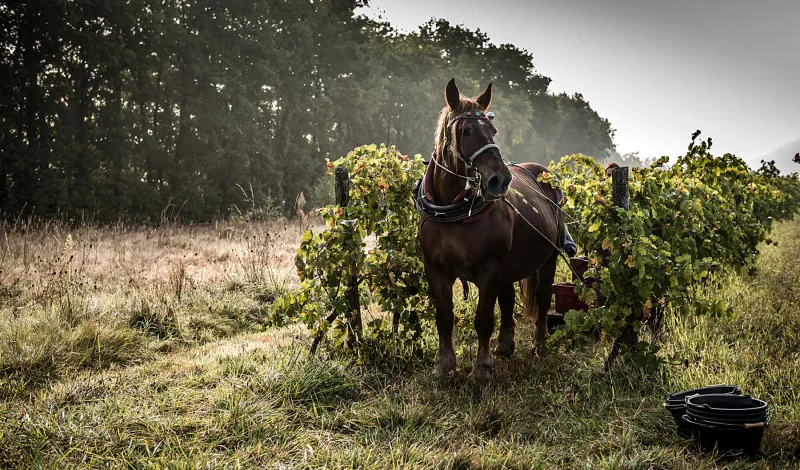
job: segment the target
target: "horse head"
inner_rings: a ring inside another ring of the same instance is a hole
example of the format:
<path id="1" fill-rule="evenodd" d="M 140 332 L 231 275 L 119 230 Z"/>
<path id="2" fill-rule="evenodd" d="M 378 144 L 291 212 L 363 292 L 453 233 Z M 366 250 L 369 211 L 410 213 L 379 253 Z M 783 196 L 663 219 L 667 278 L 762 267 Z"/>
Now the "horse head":
<path id="1" fill-rule="evenodd" d="M 445 88 L 446 107 L 441 111 L 437 133 L 437 152 L 441 153 L 442 163 L 470 181 L 474 185 L 479 186 L 484 197 L 490 200 L 502 198 L 507 194 L 513 175 L 502 158 L 500 149 L 494 139 L 498 132 L 492 121 L 494 115 L 488 111 L 492 98 L 492 87 L 491 82 L 480 95 L 474 98 L 467 98 L 461 95 L 453 78 Z"/>

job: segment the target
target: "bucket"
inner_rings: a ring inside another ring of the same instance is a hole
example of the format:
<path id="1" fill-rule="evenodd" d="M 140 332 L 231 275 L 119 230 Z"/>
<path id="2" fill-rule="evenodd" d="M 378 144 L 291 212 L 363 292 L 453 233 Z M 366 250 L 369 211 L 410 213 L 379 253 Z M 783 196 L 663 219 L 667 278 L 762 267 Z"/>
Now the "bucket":
<path id="1" fill-rule="evenodd" d="M 761 400 L 755 399 L 747 395 L 718 394 L 695 395 L 686 397 L 686 413 L 683 417 L 683 421 L 687 423 L 703 450 L 710 450 L 716 447 L 722 452 L 743 453 L 749 455 L 755 454 L 760 446 L 765 428 L 769 425 L 769 415 L 768 404 Z"/>
<path id="2" fill-rule="evenodd" d="M 572 276 L 572 281 L 573 283 L 581 281 L 578 276 L 582 279 L 589 266 L 588 263 L 588 257 L 571 257 L 570 262 L 571 270 L 573 271 Z"/>
<path id="3" fill-rule="evenodd" d="M 558 283 L 552 285 L 552 290 L 555 296 L 555 312 L 563 314 L 571 310 L 580 310 L 584 311 L 588 310 L 589 306 L 581 301 L 575 291 L 575 285 L 564 283 Z"/>

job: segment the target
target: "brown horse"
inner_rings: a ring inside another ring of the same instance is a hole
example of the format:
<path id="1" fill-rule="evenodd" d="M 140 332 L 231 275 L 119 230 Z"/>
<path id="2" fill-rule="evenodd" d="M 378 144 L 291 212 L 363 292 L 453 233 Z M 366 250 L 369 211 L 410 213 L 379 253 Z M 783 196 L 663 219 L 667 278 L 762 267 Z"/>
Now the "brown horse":
<path id="1" fill-rule="evenodd" d="M 558 255 L 556 247 L 564 230 L 563 216 L 551 206 L 563 197 L 562 192 L 543 182 L 537 183 L 533 176 L 547 170 L 542 165 L 530 163 L 510 167 L 502 159 L 499 147 L 494 142 L 497 130 L 487 112 L 492 100 L 491 83 L 479 97 L 471 99 L 461 96 L 453 79 L 445 88 L 446 107 L 441 111 L 435 137 L 435 150 L 424 179 L 425 195 L 433 204 L 444 206 L 479 193 L 473 204 L 485 206 L 480 214 L 471 213 L 469 218 L 446 223 L 423 217 L 419 225 L 419 235 L 424 257 L 424 266 L 436 312 L 436 322 L 439 338 L 439 349 L 436 372 L 440 377 L 455 374 L 456 364 L 453 337 L 453 285 L 456 278 L 471 282 L 479 288 L 479 300 L 474 324 L 479 343 L 472 375 L 479 382 L 492 376 L 493 360 L 489 345 L 494 326 L 495 303 L 499 303 L 501 316 L 496 355 L 509 356 L 515 351 L 514 283 L 522 280 L 523 309 L 526 316 L 537 319 L 534 348 L 542 347 L 546 333 L 547 313 L 551 304 L 551 293 Z"/>

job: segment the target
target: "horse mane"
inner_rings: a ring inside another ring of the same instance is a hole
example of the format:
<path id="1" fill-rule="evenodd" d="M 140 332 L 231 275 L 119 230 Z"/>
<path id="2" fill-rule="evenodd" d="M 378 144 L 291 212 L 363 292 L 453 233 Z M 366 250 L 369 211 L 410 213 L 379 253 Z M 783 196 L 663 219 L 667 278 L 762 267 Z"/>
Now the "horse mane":
<path id="1" fill-rule="evenodd" d="M 455 110 L 451 111 L 449 106 L 445 106 L 439 114 L 438 120 L 434 137 L 435 142 L 434 149 L 434 157 L 440 155 L 445 144 L 445 138 L 446 126 L 453 117 L 468 111 L 474 111 L 482 108 L 475 99 L 470 98 L 460 95 L 460 103 Z M 457 151 L 455 147 L 456 139 L 456 130 L 455 125 L 451 130 L 452 135 L 449 135 L 450 155 L 455 155 Z M 449 164 L 455 164 L 455 162 L 446 162 Z"/>

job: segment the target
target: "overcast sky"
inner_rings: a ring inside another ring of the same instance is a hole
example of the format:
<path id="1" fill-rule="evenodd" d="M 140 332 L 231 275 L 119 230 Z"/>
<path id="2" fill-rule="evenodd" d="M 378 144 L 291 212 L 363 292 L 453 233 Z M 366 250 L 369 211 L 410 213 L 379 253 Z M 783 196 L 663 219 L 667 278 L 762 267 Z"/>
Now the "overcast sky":
<path id="1" fill-rule="evenodd" d="M 552 78 L 551 91 L 581 92 L 601 116 L 608 118 L 617 131 L 616 140 L 619 152 L 639 151 L 644 157 L 667 155 L 674 157 L 685 152 L 693 130 L 700 129 L 714 140 L 714 153 L 732 152 L 755 164 L 762 155 L 785 143 L 800 138 L 800 0 L 641 0 L 372 0 L 368 15 L 379 16 L 404 30 L 412 30 L 434 16 L 486 32 L 494 43 L 512 43 L 531 52 L 538 72 Z"/>

